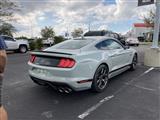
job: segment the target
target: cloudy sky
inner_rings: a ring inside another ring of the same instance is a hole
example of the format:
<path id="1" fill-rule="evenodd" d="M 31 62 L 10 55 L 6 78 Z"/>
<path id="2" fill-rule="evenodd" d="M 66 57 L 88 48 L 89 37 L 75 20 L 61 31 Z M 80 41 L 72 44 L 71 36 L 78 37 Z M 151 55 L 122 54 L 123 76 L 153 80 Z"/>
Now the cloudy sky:
<path id="1" fill-rule="evenodd" d="M 147 13 L 150 9 L 154 9 L 154 5 L 150 5 L 139 7 L 137 7 L 137 0 L 11 0 L 13 1 L 19 6 L 21 10 L 19 12 L 15 13 L 14 17 L 16 18 L 16 22 L 14 22 L 14 24 L 18 31 L 15 35 L 16 36 L 40 36 L 40 30 L 46 26 L 52 26 L 54 29 L 57 35 L 59 35 L 64 34 L 67 30 L 70 32 L 74 30 L 76 28 L 83 28 L 84 32 L 88 30 L 88 26 L 90 23 L 91 27 L 91 30 L 97 30 L 106 29 L 121 33 L 124 33 L 131 29 L 133 23 L 138 22 L 142 22 L 140 18 L 144 15 L 148 14 Z"/>

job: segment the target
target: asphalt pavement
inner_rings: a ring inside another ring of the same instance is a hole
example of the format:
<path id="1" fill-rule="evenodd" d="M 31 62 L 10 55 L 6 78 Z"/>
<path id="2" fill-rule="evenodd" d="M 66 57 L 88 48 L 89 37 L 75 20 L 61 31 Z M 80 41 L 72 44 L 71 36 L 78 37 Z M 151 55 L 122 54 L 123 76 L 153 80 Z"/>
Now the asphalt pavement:
<path id="1" fill-rule="evenodd" d="M 139 58 L 139 63 L 135 71 L 127 71 L 122 74 L 115 77 L 110 80 L 109 85 L 106 90 L 102 93 L 94 93 L 89 90 L 86 91 L 76 92 L 70 94 L 60 93 L 55 91 L 49 87 L 42 87 L 35 84 L 30 80 L 28 73 L 28 67 L 27 62 L 29 58 L 29 54 L 20 54 L 18 53 L 8 54 L 8 62 L 5 74 L 4 84 L 3 91 L 3 102 L 8 112 L 10 120 L 84 120 L 146 120 L 160 120 L 160 112 L 159 99 L 160 95 L 159 92 L 160 88 L 159 84 L 160 78 L 160 68 L 156 68 L 144 66 L 143 63 L 144 51 L 149 47 L 141 45 L 140 47 L 133 47 L 138 50 Z"/>

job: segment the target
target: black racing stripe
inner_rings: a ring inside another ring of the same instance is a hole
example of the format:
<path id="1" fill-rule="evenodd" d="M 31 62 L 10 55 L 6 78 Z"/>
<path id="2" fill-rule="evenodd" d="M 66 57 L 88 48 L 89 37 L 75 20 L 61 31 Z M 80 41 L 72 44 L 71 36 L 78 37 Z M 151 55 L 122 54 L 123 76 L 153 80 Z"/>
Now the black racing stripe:
<path id="1" fill-rule="evenodd" d="M 129 66 L 131 65 L 129 64 L 127 65 L 126 65 L 122 67 L 115 70 L 109 72 L 109 74 L 119 70 Z"/>

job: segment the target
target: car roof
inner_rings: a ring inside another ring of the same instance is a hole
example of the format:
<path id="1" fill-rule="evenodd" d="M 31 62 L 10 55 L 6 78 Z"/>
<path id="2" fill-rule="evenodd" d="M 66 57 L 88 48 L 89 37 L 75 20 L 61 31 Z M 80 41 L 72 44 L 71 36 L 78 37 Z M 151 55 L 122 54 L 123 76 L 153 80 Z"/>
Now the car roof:
<path id="1" fill-rule="evenodd" d="M 113 39 L 118 41 L 118 40 L 112 37 L 102 36 L 87 36 L 82 38 L 87 39 L 92 39 L 98 41 L 109 39 Z"/>

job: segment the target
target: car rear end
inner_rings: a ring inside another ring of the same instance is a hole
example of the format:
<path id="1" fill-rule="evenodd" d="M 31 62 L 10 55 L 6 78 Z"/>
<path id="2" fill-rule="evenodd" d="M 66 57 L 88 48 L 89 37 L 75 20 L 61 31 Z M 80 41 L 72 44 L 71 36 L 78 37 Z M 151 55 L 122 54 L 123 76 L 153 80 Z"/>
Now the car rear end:
<path id="1" fill-rule="evenodd" d="M 92 71 L 92 69 L 88 63 L 89 62 L 83 62 L 84 58 L 80 57 L 80 55 L 79 55 L 81 51 L 79 49 L 77 50 L 65 50 L 65 52 L 61 50 L 55 51 L 57 50 L 49 51 L 31 52 L 30 61 L 28 62 L 29 66 L 29 74 L 32 80 L 38 84 L 43 85 L 49 85 L 53 87 L 61 92 L 69 92 L 73 90 L 77 91 L 81 90 L 88 89 L 91 87 L 91 83 L 93 75 L 91 71 Z"/>
<path id="2" fill-rule="evenodd" d="M 128 38 L 126 41 L 127 44 L 130 45 L 134 45 L 138 46 L 139 44 L 139 40 L 136 38 Z"/>

